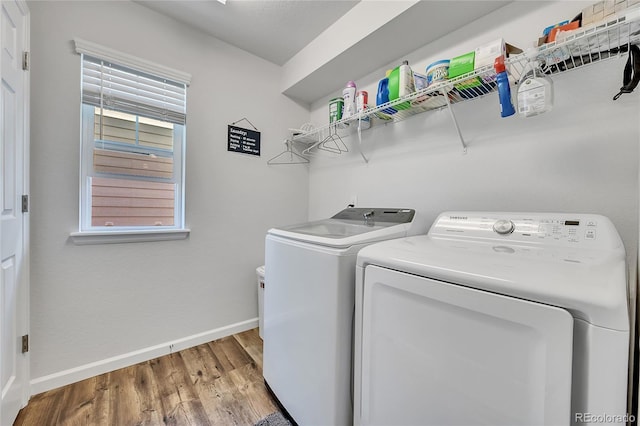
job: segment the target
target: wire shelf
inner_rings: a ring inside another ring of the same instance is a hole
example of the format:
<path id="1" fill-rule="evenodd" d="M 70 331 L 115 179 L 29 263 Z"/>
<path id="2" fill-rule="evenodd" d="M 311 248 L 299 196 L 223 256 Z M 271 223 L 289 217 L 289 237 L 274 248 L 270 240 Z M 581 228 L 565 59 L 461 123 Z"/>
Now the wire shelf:
<path id="1" fill-rule="evenodd" d="M 410 117 L 427 111 L 445 108 L 449 105 L 482 97 L 496 90 L 494 66 L 487 66 L 473 72 L 446 81 L 439 84 L 435 84 L 384 104 L 369 108 L 355 115 L 317 128 L 310 132 L 303 133 L 293 136 L 293 141 L 308 144 L 315 144 L 336 132 L 346 135 L 358 129 L 365 130 L 375 121 L 386 123 L 402 121 Z"/>
<path id="2" fill-rule="evenodd" d="M 629 49 L 629 44 L 640 44 L 640 7 L 635 7 L 624 12 L 624 16 L 617 16 L 590 26 L 566 32 L 559 32 L 555 41 L 526 52 L 511 56 L 505 61 L 508 71 L 515 85 L 535 64 L 544 74 L 551 75 L 571 70 L 610 58 L 618 57 Z M 371 107 L 353 116 L 293 136 L 291 141 L 309 145 L 303 152 L 308 153 L 332 135 L 346 135 L 357 131 L 359 139 L 361 130 L 365 130 L 375 122 L 388 123 L 399 122 L 417 114 L 449 107 L 465 151 L 466 147 L 450 105 L 480 98 L 497 91 L 493 65 L 487 65 L 470 73 L 433 85 L 379 106 Z"/>
<path id="3" fill-rule="evenodd" d="M 541 64 L 543 72 L 547 74 L 554 74 L 570 70 L 611 58 L 615 58 L 628 51 L 630 44 L 638 44 L 640 40 L 640 7 L 636 7 L 626 12 L 624 16 L 616 17 L 602 21 L 594 25 L 566 32 L 559 32 L 557 40 L 539 47 L 535 59 Z M 517 57 L 513 59 L 522 61 L 525 59 Z"/>

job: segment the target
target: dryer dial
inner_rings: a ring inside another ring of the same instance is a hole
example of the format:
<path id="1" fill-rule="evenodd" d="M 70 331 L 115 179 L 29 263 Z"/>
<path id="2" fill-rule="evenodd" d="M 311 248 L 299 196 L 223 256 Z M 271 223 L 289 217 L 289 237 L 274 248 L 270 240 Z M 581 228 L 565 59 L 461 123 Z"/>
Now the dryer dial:
<path id="1" fill-rule="evenodd" d="M 493 226 L 493 230 L 497 233 L 501 235 L 506 235 L 511 233 L 515 230 L 515 226 L 513 222 L 510 220 L 503 219 L 495 222 Z"/>

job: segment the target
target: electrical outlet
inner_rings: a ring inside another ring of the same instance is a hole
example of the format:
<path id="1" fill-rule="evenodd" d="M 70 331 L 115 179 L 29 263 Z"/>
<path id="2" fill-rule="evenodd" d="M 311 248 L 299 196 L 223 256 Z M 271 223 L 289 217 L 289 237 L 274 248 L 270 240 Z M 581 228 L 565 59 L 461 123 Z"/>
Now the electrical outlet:
<path id="1" fill-rule="evenodd" d="M 354 207 L 357 206 L 357 195 L 351 195 L 349 205 L 354 206 Z"/>

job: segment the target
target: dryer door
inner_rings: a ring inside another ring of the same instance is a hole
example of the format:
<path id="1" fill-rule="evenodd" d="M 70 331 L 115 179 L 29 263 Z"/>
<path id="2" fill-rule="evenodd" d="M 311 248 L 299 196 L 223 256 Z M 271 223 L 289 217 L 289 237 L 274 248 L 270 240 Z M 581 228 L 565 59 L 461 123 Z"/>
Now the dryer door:
<path id="1" fill-rule="evenodd" d="M 360 386 L 360 412 L 355 415 L 365 425 L 565 425 L 570 424 L 573 318 L 567 311 L 555 307 L 513 298 L 373 266 L 367 266 L 365 270 L 362 331 L 362 375 L 356 386 Z"/>

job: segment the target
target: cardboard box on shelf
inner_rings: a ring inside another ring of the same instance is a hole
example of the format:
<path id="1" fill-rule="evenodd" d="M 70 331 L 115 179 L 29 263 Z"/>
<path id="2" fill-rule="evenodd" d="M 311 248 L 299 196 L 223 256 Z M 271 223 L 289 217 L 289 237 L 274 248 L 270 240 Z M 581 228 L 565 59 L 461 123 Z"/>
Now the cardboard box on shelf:
<path id="1" fill-rule="evenodd" d="M 474 71 L 475 55 L 475 50 L 453 58 L 450 61 L 448 73 L 448 78 L 452 79 L 471 72 Z M 480 86 L 482 82 L 479 77 L 473 77 L 457 83 L 454 86 L 459 89 L 463 89 Z"/>
<path id="2" fill-rule="evenodd" d="M 547 42 L 552 42 L 556 40 L 556 38 L 557 34 L 561 31 L 568 31 L 573 30 L 579 28 L 580 22 L 578 21 L 574 21 L 564 25 L 560 26 L 553 29 L 550 32 L 547 39 Z"/>
<path id="3" fill-rule="evenodd" d="M 604 10 L 605 1 L 600 1 L 596 3 L 595 3 L 592 5 L 594 14 L 598 13 Z"/>
<path id="4" fill-rule="evenodd" d="M 594 12 L 593 17 L 593 23 L 595 23 L 603 20 L 604 18 L 604 10 L 598 12 Z"/>
<path id="5" fill-rule="evenodd" d="M 477 48 L 475 50 L 474 71 L 490 65 L 494 64 L 496 58 L 500 56 L 507 58 L 511 55 L 524 52 L 521 49 L 507 43 L 501 38 L 500 38 Z M 482 75 L 482 80 L 486 83 L 494 82 L 496 74 L 492 72 L 492 73 Z"/>
<path id="6" fill-rule="evenodd" d="M 469 52 L 451 59 L 449 66 L 449 79 L 455 78 L 488 66 L 493 66 L 495 59 L 501 55 L 506 58 L 513 54 L 523 53 L 521 49 L 505 42 L 503 38 L 499 38 L 476 48 L 473 52 Z M 456 83 L 455 87 L 459 89 L 468 89 L 485 85 L 494 82 L 496 74 L 492 72 L 483 73 L 482 78 L 477 76 Z"/>
<path id="7" fill-rule="evenodd" d="M 615 13 L 618 13 L 623 11 L 628 8 L 628 3 L 626 0 L 622 0 L 618 2 L 616 2 L 615 7 Z"/>
<path id="8" fill-rule="evenodd" d="M 593 22 L 593 7 L 591 6 L 587 6 L 589 7 L 585 7 L 582 11 L 582 26 L 585 26 Z"/>
<path id="9" fill-rule="evenodd" d="M 624 14 L 627 9 L 640 3 L 640 0 L 602 0 L 582 9 L 582 27 L 588 26 L 591 24 L 596 24 L 602 20 Z"/>
<path id="10" fill-rule="evenodd" d="M 598 21 L 604 19 L 605 1 L 599 1 L 582 9 L 582 27 Z"/>
<path id="11" fill-rule="evenodd" d="M 505 43 L 504 39 L 500 38 L 477 48 L 475 50 L 474 69 L 478 69 L 488 65 L 493 65 L 496 57 L 503 56 L 506 58 L 510 55 L 520 53 L 522 53 L 522 50 L 508 43 Z"/>
<path id="12" fill-rule="evenodd" d="M 450 60 L 449 69 L 449 79 L 454 78 L 459 76 L 474 71 L 475 55 L 475 51 L 472 51 L 459 56 L 455 57 Z"/>
<path id="13" fill-rule="evenodd" d="M 604 16 L 606 17 L 614 14 L 615 12 L 616 0 L 605 0 L 604 9 Z"/>
<path id="14" fill-rule="evenodd" d="M 425 75 L 415 72 L 413 72 L 414 84 L 416 92 L 417 91 L 424 89 L 428 86 L 427 82 L 427 78 Z"/>

